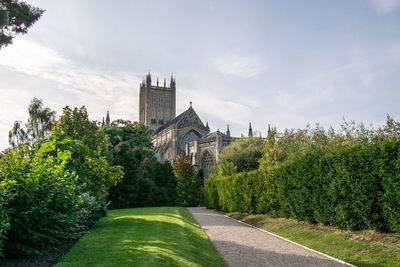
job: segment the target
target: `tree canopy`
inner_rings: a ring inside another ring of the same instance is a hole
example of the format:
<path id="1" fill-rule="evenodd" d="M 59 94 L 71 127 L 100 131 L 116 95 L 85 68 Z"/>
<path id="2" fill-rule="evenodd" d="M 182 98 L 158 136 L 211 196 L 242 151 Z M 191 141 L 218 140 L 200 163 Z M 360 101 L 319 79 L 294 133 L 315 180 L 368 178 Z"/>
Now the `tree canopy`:
<path id="1" fill-rule="evenodd" d="M 12 147 L 20 145 L 26 144 L 31 147 L 36 143 L 44 140 L 49 134 L 52 128 L 55 118 L 56 112 L 52 110 L 48 107 L 44 107 L 42 99 L 33 98 L 28 108 L 28 122 L 24 124 L 20 121 L 15 121 L 13 127 L 9 132 L 9 142 Z"/>
<path id="2" fill-rule="evenodd" d="M 176 204 L 176 180 L 169 163 L 162 164 L 156 161 L 151 140 L 150 132 L 144 125 L 140 123 L 121 120 L 116 120 L 109 125 L 101 128 L 107 137 L 108 145 L 105 150 L 112 164 L 122 166 L 125 174 L 121 182 L 110 189 L 110 199 L 112 207 L 126 208 L 130 207 L 147 206 L 155 205 L 159 206 Z"/>
<path id="3" fill-rule="evenodd" d="M 4 46 L 11 44 L 13 40 L 13 36 L 16 34 L 26 34 L 29 28 L 40 18 L 44 11 L 44 10 L 37 7 L 32 6 L 23 1 L 15 0 L 0 0 L 0 49 Z"/>
<path id="4" fill-rule="evenodd" d="M 197 175 L 191 163 L 184 156 L 178 155 L 174 163 L 173 167 L 174 171 L 177 181 L 177 191 L 179 204 L 185 206 L 196 206 L 200 204 L 202 196 L 201 179 L 200 181 L 199 175 Z"/>
<path id="5" fill-rule="evenodd" d="M 63 113 L 55 124 L 53 131 L 54 134 L 62 134 L 72 139 L 81 141 L 94 151 L 98 151 L 105 142 L 105 137 L 103 133 L 95 121 L 90 121 L 87 110 L 85 106 L 79 108 L 75 107 L 72 109 L 68 106 L 63 108 Z"/>
<path id="6" fill-rule="evenodd" d="M 263 139 L 255 137 L 250 137 L 248 138 L 239 139 L 234 141 L 225 148 L 219 156 L 217 165 L 220 171 L 225 172 L 235 171 L 240 172 L 247 171 L 257 169 L 259 165 L 259 161 L 263 154 Z"/>

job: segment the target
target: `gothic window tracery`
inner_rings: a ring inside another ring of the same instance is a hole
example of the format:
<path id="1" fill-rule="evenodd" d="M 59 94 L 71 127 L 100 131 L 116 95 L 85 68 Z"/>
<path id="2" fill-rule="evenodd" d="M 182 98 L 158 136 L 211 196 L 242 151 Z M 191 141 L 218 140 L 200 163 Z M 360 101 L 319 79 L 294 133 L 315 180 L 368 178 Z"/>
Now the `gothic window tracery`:
<path id="1" fill-rule="evenodd" d="M 201 163 L 201 168 L 203 172 L 204 177 L 208 177 L 210 175 L 211 169 L 214 163 L 214 158 L 212 154 L 208 151 L 206 151 L 202 158 Z"/>
<path id="2" fill-rule="evenodd" d="M 199 137 L 195 132 L 191 131 L 190 131 L 184 135 L 180 140 L 179 145 L 179 151 L 180 153 L 184 153 L 186 149 L 186 144 L 188 143 L 199 139 Z"/>

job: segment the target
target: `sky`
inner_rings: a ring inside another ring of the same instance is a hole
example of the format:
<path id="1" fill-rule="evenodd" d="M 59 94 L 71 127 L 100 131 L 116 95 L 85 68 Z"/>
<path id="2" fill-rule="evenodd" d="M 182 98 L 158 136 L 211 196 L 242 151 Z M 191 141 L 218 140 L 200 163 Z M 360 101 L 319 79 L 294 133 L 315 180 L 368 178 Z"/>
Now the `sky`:
<path id="1" fill-rule="evenodd" d="M 232 135 L 247 134 L 249 121 L 255 130 L 265 135 L 269 123 L 278 128 L 304 128 L 307 124 L 338 128 L 344 118 L 378 126 L 383 124 L 388 114 L 400 120 L 400 0 L 281 0 L 277 1 L 259 0 L 138 0 L 134 1 L 78 0 L 29 0 L 28 3 L 46 10 L 38 22 L 24 35 L 15 37 L 13 45 L 0 49 L 0 149 L 8 147 L 8 132 L 16 120 L 26 121 L 29 102 L 35 97 L 42 99 L 45 105 L 61 114 L 64 106 L 87 106 L 91 119 L 101 121 L 108 109 L 112 119 L 138 120 L 139 83 L 149 70 L 153 77 L 168 78 L 173 73 L 177 83 L 177 115 L 187 109 L 190 101 L 204 123 L 208 122 L 212 131 L 219 129 L 223 132 L 230 125 Z"/>

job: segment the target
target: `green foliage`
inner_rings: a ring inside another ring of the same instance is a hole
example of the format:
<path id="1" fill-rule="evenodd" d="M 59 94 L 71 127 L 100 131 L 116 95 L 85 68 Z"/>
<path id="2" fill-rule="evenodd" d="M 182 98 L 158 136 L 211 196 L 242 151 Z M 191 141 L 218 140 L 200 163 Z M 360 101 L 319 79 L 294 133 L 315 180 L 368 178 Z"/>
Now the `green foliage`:
<path id="1" fill-rule="evenodd" d="M 6 206 L 10 217 L 10 227 L 7 233 L 7 238 L 5 243 L 5 247 L 8 254 L 38 254 L 43 252 L 57 244 L 59 239 L 68 238 L 80 233 L 84 228 L 80 224 L 80 188 L 76 186 L 77 175 L 65 168 L 67 156 L 63 153 L 58 157 L 47 157 L 35 156 L 31 159 L 27 158 L 27 149 L 20 150 L 10 150 L 1 158 L 0 163 L 1 174 L 0 179 L 2 186 L 10 193 L 10 198 Z M 2 172 L 12 166 L 16 167 L 14 171 Z"/>
<path id="2" fill-rule="evenodd" d="M 29 119 L 24 128 L 23 124 L 18 122 L 10 133 L 10 142 L 15 146 L 0 154 L 0 256 L 3 255 L 3 243 L 6 255 L 33 255 L 45 253 L 59 244 L 60 240 L 77 237 L 106 213 L 108 199 L 112 201 L 113 206 L 129 207 L 157 205 L 173 205 L 177 203 L 176 180 L 170 163 L 162 164 L 155 160 L 149 130 L 142 124 L 119 120 L 108 126 L 100 128 L 95 122 L 90 121 L 85 107 L 70 109 L 67 105 L 57 123 L 53 122 L 55 113 L 48 108 L 44 108 L 41 100 L 35 98 L 29 106 Z"/>
<path id="3" fill-rule="evenodd" d="M 140 148 L 146 151 L 152 155 L 152 149 L 151 134 L 150 130 L 140 123 L 136 122 L 132 122 L 124 120 L 117 120 L 112 122 L 109 126 L 104 126 L 104 132 L 107 136 L 111 146 L 113 147 L 120 146 L 122 150 L 123 148 L 136 147 Z"/>
<path id="4" fill-rule="evenodd" d="M 7 211 L 5 207 L 4 206 L 7 202 L 6 194 L 2 186 L 0 184 L 0 258 L 4 256 L 3 249 L 3 241 L 6 235 L 6 231 L 8 230 L 9 226 L 9 216 Z"/>
<path id="5" fill-rule="evenodd" d="M 13 35 L 16 34 L 25 34 L 30 27 L 40 18 L 44 11 L 44 10 L 34 7 L 30 5 L 25 2 L 16 0 L 1 0 L 0 3 L 0 50 L 2 46 L 6 46 L 12 43 Z"/>
<path id="6" fill-rule="evenodd" d="M 59 158 L 63 160 L 65 165 L 64 167 L 78 175 L 78 182 L 85 192 L 86 191 L 92 196 L 96 197 L 100 200 L 104 200 L 106 198 L 109 188 L 117 184 L 122 179 L 123 173 L 121 166 L 111 166 L 108 162 L 105 156 L 97 156 L 93 155 L 93 151 L 79 141 L 74 141 L 61 135 L 51 135 L 49 140 L 42 144 L 36 153 L 36 157 L 41 157 L 45 158 L 50 156 Z"/>
<path id="7" fill-rule="evenodd" d="M 206 180 L 205 185 L 206 201 L 208 209 L 209 208 L 219 209 L 225 211 L 234 211 L 249 212 L 251 213 L 256 211 L 256 193 L 258 189 L 257 186 L 257 179 L 260 174 L 256 169 L 255 171 L 238 173 L 227 177 L 222 176 L 218 178 L 214 177 L 210 177 Z"/>
<path id="8" fill-rule="evenodd" d="M 320 127 L 296 131 L 287 130 L 280 134 L 272 129 L 264 146 L 264 153 L 259 170 L 231 175 L 215 175 L 207 180 L 205 187 L 207 206 L 227 211 L 238 211 L 254 213 L 268 213 L 274 215 L 294 218 L 314 223 L 320 223 L 348 229 L 372 229 L 400 233 L 400 134 L 398 124 L 389 117 L 386 127 L 376 130 L 368 129 L 361 125 L 356 127 L 354 123 L 344 123 L 341 133 L 334 133 L 333 129 L 326 132 Z"/>
<path id="9" fill-rule="evenodd" d="M 63 114 L 59 118 L 53 130 L 53 134 L 61 134 L 73 140 L 78 140 L 82 142 L 86 145 L 93 151 L 99 151 L 105 143 L 105 136 L 103 132 L 99 130 L 98 124 L 94 121 L 90 121 L 89 118 L 88 113 L 85 106 L 78 108 L 71 109 L 68 105 L 63 110 Z"/>
<path id="10" fill-rule="evenodd" d="M 103 131 L 99 127 L 95 121 L 90 121 L 87 110 L 84 106 L 72 109 L 67 106 L 63 108 L 63 113 L 55 124 L 55 126 L 52 132 L 54 143 L 47 142 L 47 146 L 54 152 L 61 150 L 67 147 L 73 154 L 69 163 L 69 168 L 78 174 L 80 182 L 85 190 L 89 192 L 91 196 L 97 197 L 100 202 L 106 199 L 110 186 L 115 186 L 122 178 L 123 174 L 122 167 L 118 166 L 111 166 L 106 156 L 101 155 L 102 148 L 106 146 L 106 137 Z M 56 136 L 59 136 L 63 139 L 58 141 Z M 66 141 L 71 139 L 76 141 Z M 42 147 L 42 151 L 47 150 Z"/>
<path id="11" fill-rule="evenodd" d="M 99 199 L 105 199 L 108 193 L 109 188 L 116 185 L 117 183 L 121 181 L 124 173 L 121 166 L 110 166 L 106 158 L 107 157 L 87 157 L 83 166 L 86 171 L 85 173 L 79 176 L 79 177 L 82 182 L 84 187 L 91 195 L 96 197 Z"/>
<path id="12" fill-rule="evenodd" d="M 80 142 L 71 140 L 60 135 L 53 135 L 46 141 L 36 145 L 29 151 L 27 146 L 11 149 L 2 155 L 0 162 L 0 186 L 5 189 L 9 199 L 4 206 L 10 221 L 10 225 L 5 242 L 5 249 L 8 255 L 22 255 L 41 254 L 55 247 L 61 239 L 73 238 L 78 236 L 101 216 L 105 214 L 105 197 L 110 186 L 115 184 L 122 176 L 122 171 L 119 166 L 111 167 L 105 157 L 91 157 L 90 149 Z"/>
<path id="13" fill-rule="evenodd" d="M 259 161 L 262 156 L 263 144 L 263 140 L 259 138 L 253 137 L 251 138 L 245 138 L 236 140 L 226 147 L 219 156 L 218 162 L 218 166 L 219 172 L 225 173 L 226 172 L 232 172 L 235 168 L 237 172 L 248 171 L 257 169 L 259 165 Z"/>
<path id="14" fill-rule="evenodd" d="M 177 181 L 177 191 L 179 204 L 185 206 L 196 206 L 200 204 L 202 197 L 202 191 L 200 179 L 190 162 L 183 156 L 178 156 L 175 161 L 173 167 L 174 171 Z"/>
<path id="15" fill-rule="evenodd" d="M 168 162 L 160 163 L 155 160 L 150 160 L 147 158 L 145 158 L 140 165 L 139 192 L 139 206 L 147 206 L 151 205 L 153 206 L 176 205 L 177 203 L 176 178 L 173 172 L 172 165 Z"/>
<path id="16" fill-rule="evenodd" d="M 237 174 L 237 167 L 235 164 L 235 163 L 228 161 L 220 161 L 222 162 L 218 162 L 217 167 L 218 175 L 223 176 L 227 176 L 234 175 L 236 172 Z"/>
<path id="17" fill-rule="evenodd" d="M 35 143 L 44 141 L 49 134 L 52 128 L 52 124 L 54 123 L 56 113 L 48 107 L 43 107 L 43 102 L 41 99 L 33 98 L 28 108 L 29 117 L 28 118 L 28 122 L 24 125 L 19 121 L 15 121 L 13 127 L 9 132 L 9 144 L 13 147 L 26 144 L 32 147 Z"/>
<path id="18" fill-rule="evenodd" d="M 149 130 L 142 124 L 136 122 L 132 123 L 128 121 L 118 120 L 103 128 L 103 130 L 109 141 L 109 145 L 106 149 L 108 157 L 113 165 L 123 166 L 124 174 L 122 181 L 118 184 L 111 188 L 110 194 L 111 206 L 115 208 L 121 208 L 151 206 L 174 205 L 176 202 L 176 180 L 171 167 L 168 163 L 162 164 L 156 161 L 152 147 L 151 139 Z"/>

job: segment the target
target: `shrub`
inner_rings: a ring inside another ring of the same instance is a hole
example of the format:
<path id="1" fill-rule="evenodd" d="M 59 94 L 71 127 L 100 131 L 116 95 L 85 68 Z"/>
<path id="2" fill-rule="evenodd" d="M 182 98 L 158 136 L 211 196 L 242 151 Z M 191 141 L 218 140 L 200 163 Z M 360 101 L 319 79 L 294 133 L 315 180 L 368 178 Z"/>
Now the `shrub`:
<path id="1" fill-rule="evenodd" d="M 48 159 L 33 162 L 30 171 L 26 173 L 20 173 L 18 177 L 7 177 L 4 181 L 9 188 L 13 195 L 8 204 L 11 225 L 7 235 L 6 246 L 7 253 L 12 254 L 39 254 L 53 247 L 59 243 L 58 239 L 70 238 L 81 232 L 83 228 L 79 223 L 79 190 L 76 186 L 77 176 L 70 172 L 65 170 L 58 164 L 54 158 L 50 157 Z"/>
<path id="2" fill-rule="evenodd" d="M 121 179 L 123 175 L 122 167 L 118 166 L 111 166 L 108 162 L 105 156 L 95 155 L 97 156 L 92 155 L 92 151 L 86 145 L 79 141 L 72 140 L 60 134 L 54 134 L 45 142 L 38 146 L 37 150 L 32 151 L 37 159 L 43 159 L 49 157 L 53 157 L 59 159 L 64 167 L 68 170 L 77 174 L 78 178 L 78 183 L 82 186 L 83 190 L 89 192 L 93 196 L 100 200 L 104 200 L 107 196 L 109 188 L 117 184 Z"/>
<path id="3" fill-rule="evenodd" d="M 91 227 L 98 219 L 106 215 L 107 211 L 107 204 L 104 198 L 100 200 L 86 192 L 80 195 L 79 202 L 79 223 L 87 228 Z"/>
<path id="4" fill-rule="evenodd" d="M 117 181 L 122 174 L 120 167 L 110 167 L 104 157 L 92 158 L 86 154 L 87 148 L 79 142 L 64 138 L 60 135 L 53 135 L 46 141 L 35 146 L 32 150 L 28 150 L 26 146 L 8 150 L 0 159 L 0 182 L 7 192 L 9 198 L 5 206 L 9 216 L 10 224 L 5 242 L 5 250 L 7 254 L 24 255 L 42 254 L 58 245 L 60 240 L 77 237 L 105 213 L 106 206 L 105 201 L 109 186 Z M 97 179 L 97 186 L 93 185 Z"/>

